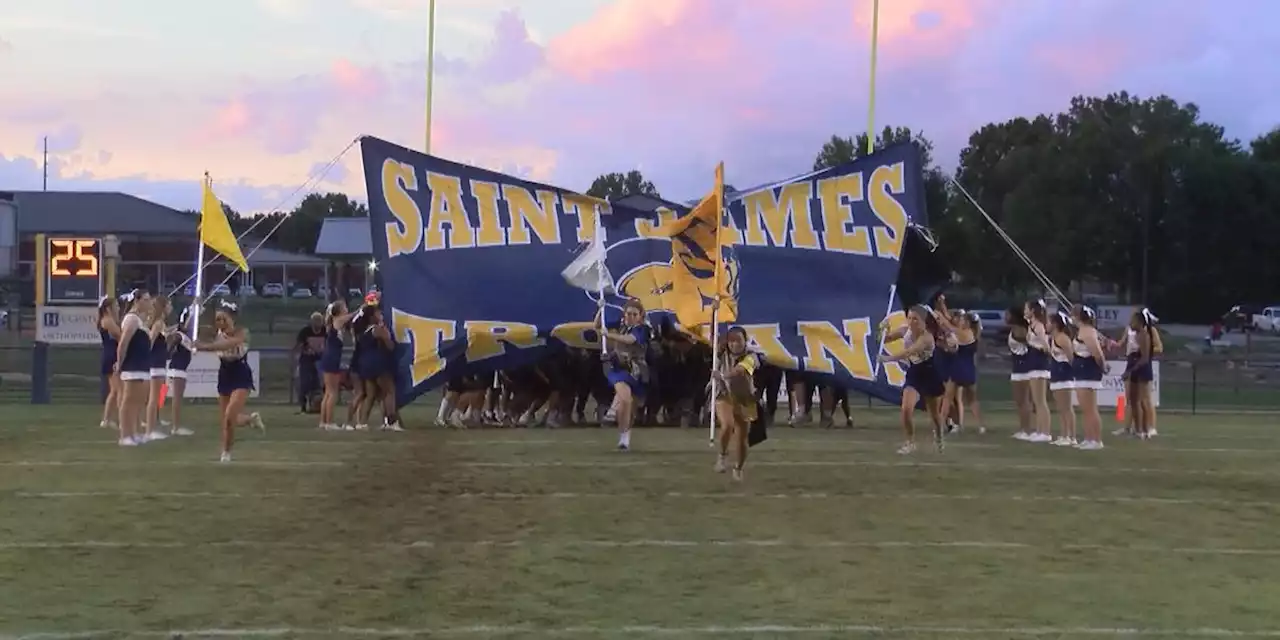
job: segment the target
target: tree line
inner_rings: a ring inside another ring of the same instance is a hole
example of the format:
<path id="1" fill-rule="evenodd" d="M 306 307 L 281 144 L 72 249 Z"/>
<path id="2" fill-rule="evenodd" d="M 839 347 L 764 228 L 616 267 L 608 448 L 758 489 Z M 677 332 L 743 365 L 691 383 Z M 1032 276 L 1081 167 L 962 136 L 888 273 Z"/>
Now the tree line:
<path id="1" fill-rule="evenodd" d="M 1013 300 L 1044 292 L 1039 282 L 995 229 L 951 181 L 961 184 L 1032 261 L 1074 301 L 1104 295 L 1125 303 L 1150 305 L 1167 319 L 1206 323 L 1237 303 L 1280 304 L 1280 263 L 1270 256 L 1280 255 L 1280 126 L 1246 144 L 1226 136 L 1223 127 L 1202 120 L 1197 106 L 1164 96 L 1143 98 L 1123 92 L 1102 97 L 1075 97 L 1063 113 L 986 124 L 971 135 L 952 177 L 935 162 L 931 140 L 908 127 L 886 127 L 875 136 L 874 149 L 910 140 L 921 150 L 924 167 L 928 225 L 957 277 L 957 286 L 977 300 Z M 814 170 L 850 161 L 865 154 L 867 133 L 850 136 L 833 135 L 816 154 Z M 593 184 L 597 197 L 659 192 L 637 171 L 603 176 Z"/>
<path id="2" fill-rule="evenodd" d="M 957 286 L 977 303 L 1018 299 L 1043 292 L 1039 282 L 996 231 L 951 181 L 961 184 L 1043 272 L 1075 301 L 1096 294 L 1113 294 L 1119 302 L 1151 305 L 1166 319 L 1205 322 L 1235 304 L 1280 304 L 1280 264 L 1270 257 L 1280 253 L 1280 126 L 1246 144 L 1226 136 L 1223 127 L 1202 120 L 1197 106 L 1164 96 L 1143 98 L 1122 92 L 1101 97 L 1075 97 L 1064 112 L 987 124 L 971 134 L 952 176 L 937 164 L 932 143 L 923 133 L 904 126 L 887 126 L 875 135 L 874 149 L 908 141 L 920 148 L 924 165 L 928 225 L 939 242 L 939 250 L 957 276 Z M 293 211 L 271 213 L 252 232 L 262 235 L 279 223 L 272 246 L 296 252 L 313 252 L 324 217 L 368 216 L 365 205 L 338 193 L 308 195 Z M 660 196 L 659 189 L 638 170 L 597 176 L 586 193 L 603 199 L 635 194 Z M 866 154 L 867 133 L 833 136 L 815 153 L 814 170 L 847 162 Z M 242 234 L 256 219 L 230 211 L 231 226 Z"/>

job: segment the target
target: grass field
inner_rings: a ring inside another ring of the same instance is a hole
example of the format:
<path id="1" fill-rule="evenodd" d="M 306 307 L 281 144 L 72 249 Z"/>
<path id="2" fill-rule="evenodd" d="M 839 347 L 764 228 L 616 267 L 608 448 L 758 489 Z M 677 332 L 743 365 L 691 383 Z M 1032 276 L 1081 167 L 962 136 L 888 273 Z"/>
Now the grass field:
<path id="1" fill-rule="evenodd" d="M 713 473 L 704 430 L 654 429 L 637 432 L 633 453 L 616 453 L 611 430 L 415 430 L 402 434 L 320 433 L 310 417 L 267 408 L 268 434 L 244 433 L 231 464 L 218 464 L 216 438 L 207 408 L 192 416 L 197 437 L 122 450 L 97 424 L 93 406 L 6 406 L 0 446 L 0 636 L 101 637 L 521 637 L 945 638 L 1280 637 L 1280 499 L 1276 499 L 1280 437 L 1271 418 L 1161 416 L 1160 439 L 1147 443 L 1111 438 L 1105 451 L 1089 453 L 1013 441 L 1006 415 L 993 416 L 996 433 L 953 437 L 946 453 L 897 458 L 891 411 L 859 412 L 857 430 L 777 430 L 754 451 L 743 484 Z M 425 424 L 429 406 L 407 414 L 409 425 Z"/>

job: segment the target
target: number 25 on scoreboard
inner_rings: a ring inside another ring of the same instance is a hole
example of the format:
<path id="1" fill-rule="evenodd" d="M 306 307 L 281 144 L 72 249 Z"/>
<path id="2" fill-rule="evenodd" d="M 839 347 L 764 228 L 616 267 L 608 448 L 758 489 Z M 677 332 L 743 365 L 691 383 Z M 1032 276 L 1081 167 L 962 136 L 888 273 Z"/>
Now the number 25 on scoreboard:
<path id="1" fill-rule="evenodd" d="M 50 248 L 49 267 L 51 276 L 75 276 L 97 277 L 99 273 L 98 244 L 98 240 L 80 240 L 50 239 Z M 73 272 L 67 265 L 74 262 L 78 268 Z"/>

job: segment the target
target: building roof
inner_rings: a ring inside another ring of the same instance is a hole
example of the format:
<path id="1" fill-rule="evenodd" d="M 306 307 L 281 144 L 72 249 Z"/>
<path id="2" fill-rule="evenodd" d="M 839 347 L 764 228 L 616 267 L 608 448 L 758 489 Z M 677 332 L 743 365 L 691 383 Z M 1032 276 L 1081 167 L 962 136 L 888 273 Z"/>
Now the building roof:
<path id="1" fill-rule="evenodd" d="M 23 234 L 46 233 L 167 235 L 193 234 L 196 230 L 198 220 L 190 214 L 123 193 L 113 192 L 31 191 L 17 191 L 15 200 L 18 206 L 18 231 Z"/>
<path id="2" fill-rule="evenodd" d="M 17 225 L 19 234 L 59 234 L 165 236 L 185 236 L 195 239 L 199 224 L 199 217 L 191 212 L 177 210 L 134 196 L 117 192 L 18 191 L 13 193 L 17 208 Z M 302 265 L 324 265 L 329 261 L 311 255 L 295 253 L 264 246 L 247 258 L 250 266 L 291 264 Z M 242 250 L 247 256 L 261 238 L 245 237 L 240 242 Z"/>
<path id="3" fill-rule="evenodd" d="M 354 218 L 350 217 L 330 217 L 323 221 L 314 252 L 318 256 L 372 256 L 372 249 L 370 219 L 365 217 Z"/>

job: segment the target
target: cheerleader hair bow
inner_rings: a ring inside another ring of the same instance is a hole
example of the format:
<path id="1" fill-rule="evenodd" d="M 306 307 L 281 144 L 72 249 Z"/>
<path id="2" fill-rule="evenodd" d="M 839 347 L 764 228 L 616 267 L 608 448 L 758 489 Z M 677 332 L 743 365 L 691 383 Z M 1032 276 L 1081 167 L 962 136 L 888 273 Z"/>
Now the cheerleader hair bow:
<path id="1" fill-rule="evenodd" d="M 131 302 L 135 299 L 135 295 L 133 291 L 129 291 L 124 293 L 119 296 L 120 301 L 127 303 Z"/>
<path id="2" fill-rule="evenodd" d="M 1090 307 L 1086 305 L 1082 305 L 1080 309 L 1081 315 L 1091 320 L 1096 319 L 1096 314 L 1095 310 Z"/>
<path id="3" fill-rule="evenodd" d="M 100 306 L 104 304 L 111 299 L 111 295 L 105 295 L 101 296 L 98 302 L 99 306 Z"/>
<path id="4" fill-rule="evenodd" d="M 1071 323 L 1070 318 L 1066 311 L 1059 309 L 1056 314 L 1061 323 L 1065 326 L 1070 326 Z"/>
<path id="5" fill-rule="evenodd" d="M 221 309 L 233 312 L 238 312 L 238 305 L 232 302 L 224 300 L 220 300 L 219 305 Z"/>
<path id="6" fill-rule="evenodd" d="M 1141 309 L 1141 313 L 1147 322 L 1147 324 L 1153 326 L 1158 323 L 1158 317 L 1153 314 L 1147 307 Z"/>

